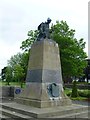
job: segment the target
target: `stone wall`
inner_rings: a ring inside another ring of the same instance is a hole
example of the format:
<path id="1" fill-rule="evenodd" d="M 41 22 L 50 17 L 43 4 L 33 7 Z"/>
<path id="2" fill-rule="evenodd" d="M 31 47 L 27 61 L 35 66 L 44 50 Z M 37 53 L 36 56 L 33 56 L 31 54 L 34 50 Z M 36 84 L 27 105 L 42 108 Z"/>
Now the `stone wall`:
<path id="1" fill-rule="evenodd" d="M 14 87 L 10 86 L 0 86 L 0 96 L 1 98 L 12 97 L 14 98 Z"/>

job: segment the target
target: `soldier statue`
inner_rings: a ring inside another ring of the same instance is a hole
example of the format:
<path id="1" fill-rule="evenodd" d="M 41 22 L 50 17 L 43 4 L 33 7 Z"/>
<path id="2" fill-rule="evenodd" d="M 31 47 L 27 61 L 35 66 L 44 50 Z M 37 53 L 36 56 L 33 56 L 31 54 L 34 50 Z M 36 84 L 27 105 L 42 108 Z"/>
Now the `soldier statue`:
<path id="1" fill-rule="evenodd" d="M 48 17 L 47 22 L 43 23 L 43 22 L 38 26 L 39 36 L 38 34 L 37 41 L 43 40 L 41 39 L 45 38 L 50 38 L 49 31 L 49 25 L 51 21 L 50 17 L 49 19 Z"/>

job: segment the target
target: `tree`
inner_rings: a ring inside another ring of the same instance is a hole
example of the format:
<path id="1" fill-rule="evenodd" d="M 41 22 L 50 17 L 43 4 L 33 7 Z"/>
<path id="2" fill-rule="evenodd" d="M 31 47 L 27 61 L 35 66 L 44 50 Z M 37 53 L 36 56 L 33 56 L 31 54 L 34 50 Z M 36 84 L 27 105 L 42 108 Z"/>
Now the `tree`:
<path id="1" fill-rule="evenodd" d="M 2 81 L 5 80 L 6 71 L 7 67 L 4 67 L 1 71 L 1 77 Z"/>
<path id="2" fill-rule="evenodd" d="M 27 73 L 27 66 L 28 66 L 29 52 L 19 53 L 11 57 L 11 59 L 10 60 L 8 60 L 8 64 L 11 68 L 12 69 L 12 79 L 13 79 L 13 81 L 19 81 L 20 82 L 20 77 L 19 77 L 20 76 L 20 74 L 19 75 L 16 74 L 17 72 L 20 72 L 23 77 L 23 80 L 25 80 L 26 77 L 26 73 Z M 22 72 L 23 72 L 23 75 Z M 18 77 L 19 77 L 19 78 Z M 21 81 L 22 81 L 22 80 Z"/>
<path id="3" fill-rule="evenodd" d="M 70 78 L 74 76 L 77 77 L 82 76 L 83 72 L 83 70 L 86 66 L 87 64 L 85 60 L 87 57 L 86 53 L 84 52 L 85 44 L 84 40 L 82 38 L 79 40 L 78 40 L 74 37 L 75 35 L 75 30 L 69 28 L 69 27 L 66 22 L 67 21 L 60 21 L 62 22 L 56 21 L 56 24 L 51 26 L 51 30 L 50 28 L 51 33 L 50 35 L 52 39 L 56 41 L 57 42 L 59 46 L 61 59 L 62 71 L 64 81 L 66 81 L 68 77 L 69 78 Z M 31 29 L 29 36 L 30 37 L 26 40 L 22 42 L 22 44 L 21 49 L 24 50 L 29 50 L 31 47 L 32 43 L 36 40 L 36 36 L 38 35 L 37 33 L 39 32 L 35 31 L 32 31 Z"/>
<path id="4" fill-rule="evenodd" d="M 83 70 L 86 66 L 87 64 L 85 60 L 87 57 L 86 53 L 84 52 L 85 44 L 85 43 L 82 38 L 79 40 L 78 40 L 74 37 L 75 33 L 75 30 L 69 28 L 69 27 L 66 22 L 62 21 L 61 22 L 57 21 L 56 24 L 57 25 L 52 25 L 51 30 L 53 31 L 51 35 L 51 38 L 55 40 L 58 44 L 59 45 L 61 60 L 62 70 L 64 81 L 66 78 L 70 78 L 71 76 L 75 76 L 77 77 L 82 76 L 83 72 Z"/>
<path id="5" fill-rule="evenodd" d="M 7 85 L 11 85 L 9 83 L 11 82 L 12 78 L 12 70 L 10 66 L 7 66 L 5 76 L 7 84 Z"/>
<path id="6" fill-rule="evenodd" d="M 32 31 L 34 30 L 30 30 L 30 32 L 29 30 L 27 35 L 29 36 L 27 40 L 26 38 L 26 40 L 22 42 L 22 44 L 20 48 L 25 51 L 29 51 L 31 47 L 31 46 L 34 42 L 36 39 L 38 35 L 38 31 L 36 30 Z"/>
<path id="7" fill-rule="evenodd" d="M 22 54 L 20 53 L 15 54 L 17 55 L 11 56 L 10 60 L 8 60 L 8 65 L 12 67 L 13 68 L 15 67 L 13 66 L 20 64 L 22 56 Z"/>
<path id="8" fill-rule="evenodd" d="M 26 53 L 25 51 L 22 55 L 20 64 L 24 71 L 23 70 L 24 74 L 23 78 L 25 81 L 27 72 L 28 64 L 29 56 L 30 52 L 28 50 Z"/>
<path id="9" fill-rule="evenodd" d="M 15 65 L 14 68 L 14 77 L 17 81 L 18 82 L 22 83 L 21 84 L 21 88 L 23 83 L 25 72 L 24 74 L 24 70 L 20 64 L 17 65 Z"/>

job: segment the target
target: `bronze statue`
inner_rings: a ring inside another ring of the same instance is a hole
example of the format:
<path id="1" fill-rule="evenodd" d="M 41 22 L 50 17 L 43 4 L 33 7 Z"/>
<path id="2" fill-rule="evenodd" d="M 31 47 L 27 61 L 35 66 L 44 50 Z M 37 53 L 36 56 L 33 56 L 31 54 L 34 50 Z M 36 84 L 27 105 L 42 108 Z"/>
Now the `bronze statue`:
<path id="1" fill-rule="evenodd" d="M 48 17 L 47 22 L 43 23 L 43 22 L 38 26 L 39 36 L 38 34 L 37 41 L 43 40 L 41 39 L 45 38 L 50 38 L 49 31 L 49 25 L 51 21 L 50 17 L 49 19 Z"/>

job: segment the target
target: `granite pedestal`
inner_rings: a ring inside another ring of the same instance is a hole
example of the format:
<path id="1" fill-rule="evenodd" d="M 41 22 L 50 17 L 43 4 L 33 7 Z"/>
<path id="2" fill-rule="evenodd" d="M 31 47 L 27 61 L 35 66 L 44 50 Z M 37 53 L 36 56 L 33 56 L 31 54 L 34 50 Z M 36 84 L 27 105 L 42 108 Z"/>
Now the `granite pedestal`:
<path id="1" fill-rule="evenodd" d="M 54 41 L 50 39 L 42 39 L 44 40 L 37 41 L 32 45 L 30 53 L 30 58 L 29 58 L 27 74 L 26 81 L 26 88 L 22 90 L 22 92 L 16 96 L 15 100 L 19 103 L 36 107 L 40 108 L 49 107 L 61 106 L 66 105 L 70 105 L 71 103 L 70 99 L 64 94 L 62 78 L 61 65 L 60 60 L 60 56 L 58 44 Z"/>

